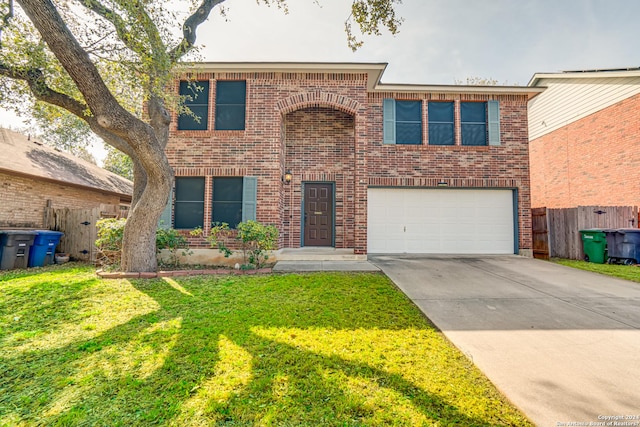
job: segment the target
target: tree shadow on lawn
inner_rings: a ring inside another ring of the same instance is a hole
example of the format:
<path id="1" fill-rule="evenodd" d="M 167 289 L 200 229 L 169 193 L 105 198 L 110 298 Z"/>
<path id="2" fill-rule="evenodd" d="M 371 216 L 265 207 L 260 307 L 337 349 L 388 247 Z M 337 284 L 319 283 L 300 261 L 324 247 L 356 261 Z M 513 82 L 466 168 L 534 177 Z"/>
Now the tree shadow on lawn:
<path id="1" fill-rule="evenodd" d="M 338 275 L 334 286 L 327 286 L 325 281 L 314 285 L 312 276 L 274 276 L 270 279 L 200 278 L 131 281 L 135 288 L 158 303 L 158 310 L 133 317 L 127 322 L 116 326 L 91 339 L 75 341 L 60 348 L 26 353 L 17 359 L 0 357 L 0 425 L 11 421 L 50 425 L 341 425 L 462 425 L 466 426 L 529 425 L 496 395 L 478 396 L 485 414 L 469 416 L 456 407 L 459 395 L 475 392 L 468 389 L 446 391 L 447 384 L 427 386 L 418 378 L 411 378 L 411 367 L 385 364 L 393 351 L 407 355 L 406 363 L 433 363 L 432 370 L 446 370 L 459 354 L 450 348 L 446 360 L 428 359 L 443 349 L 416 349 L 426 334 L 437 333 L 419 317 L 397 308 L 408 301 L 378 275 L 362 275 L 361 283 L 375 283 L 361 290 L 353 280 L 342 286 Z M 376 350 L 367 338 L 398 334 L 398 338 Z M 479 382 L 475 369 L 467 374 L 470 389 Z M 358 303 L 367 292 L 368 308 Z"/>

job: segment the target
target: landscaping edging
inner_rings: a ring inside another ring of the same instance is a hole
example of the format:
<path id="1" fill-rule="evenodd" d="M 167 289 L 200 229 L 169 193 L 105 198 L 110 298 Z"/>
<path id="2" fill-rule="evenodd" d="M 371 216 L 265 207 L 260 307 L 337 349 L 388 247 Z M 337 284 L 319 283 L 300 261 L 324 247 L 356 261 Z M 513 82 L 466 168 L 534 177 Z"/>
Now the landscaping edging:
<path id="1" fill-rule="evenodd" d="M 151 272 L 141 272 L 137 273 L 127 272 L 110 272 L 101 270 L 97 270 L 96 274 L 103 279 L 137 279 L 135 278 L 147 279 L 169 277 L 178 277 L 202 275 L 244 275 L 267 274 L 272 273 L 272 268 L 262 268 L 260 269 L 247 270 L 225 269 L 207 269 L 185 270 L 178 270 Z"/>

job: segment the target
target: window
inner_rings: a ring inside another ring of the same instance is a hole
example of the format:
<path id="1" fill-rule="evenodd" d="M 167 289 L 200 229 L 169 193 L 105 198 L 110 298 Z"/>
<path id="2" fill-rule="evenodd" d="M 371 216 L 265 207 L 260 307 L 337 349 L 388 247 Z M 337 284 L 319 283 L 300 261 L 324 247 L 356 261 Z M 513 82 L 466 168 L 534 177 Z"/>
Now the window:
<path id="1" fill-rule="evenodd" d="M 243 221 L 243 177 L 233 178 L 214 178 L 213 183 L 212 222 L 228 223 L 231 228 L 236 228 L 237 224 Z"/>
<path id="2" fill-rule="evenodd" d="M 384 143 L 391 144 L 412 144 L 417 145 L 422 143 L 422 101 L 399 101 L 392 99 L 384 99 L 383 103 L 384 125 Z"/>
<path id="3" fill-rule="evenodd" d="M 218 81 L 216 87 L 216 97 L 215 130 L 245 130 L 246 88 L 246 81 Z"/>
<path id="4" fill-rule="evenodd" d="M 454 120 L 454 102 L 428 102 L 428 127 L 429 137 L 428 141 L 429 145 L 455 145 Z"/>
<path id="5" fill-rule="evenodd" d="M 487 145 L 487 114 L 486 103 L 482 102 L 460 102 L 461 125 L 462 145 L 471 146 L 480 146 Z"/>
<path id="6" fill-rule="evenodd" d="M 179 229 L 190 229 L 198 227 L 203 227 L 204 221 L 204 201 L 205 181 L 205 177 L 176 177 L 175 182 L 175 207 L 174 228 Z"/>
<path id="7" fill-rule="evenodd" d="M 178 117 L 178 130 L 208 130 L 209 96 L 209 81 L 204 81 L 192 82 L 186 81 L 180 81 L 179 95 L 185 96 L 184 105 L 190 109 L 195 116 L 183 114 Z"/>

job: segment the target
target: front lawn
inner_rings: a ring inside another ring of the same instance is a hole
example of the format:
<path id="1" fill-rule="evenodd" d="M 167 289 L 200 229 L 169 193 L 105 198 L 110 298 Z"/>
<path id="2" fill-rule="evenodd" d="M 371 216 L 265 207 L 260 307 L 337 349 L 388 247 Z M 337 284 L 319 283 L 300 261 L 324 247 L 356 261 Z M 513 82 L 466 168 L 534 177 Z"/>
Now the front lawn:
<path id="1" fill-rule="evenodd" d="M 459 351 L 455 349 L 383 275 L 331 273 L 248 276 L 198 276 L 186 278 L 143 280 L 103 280 L 96 277 L 91 267 L 72 265 L 26 271 L 0 273 L 0 426 L 45 425 L 126 426 L 172 425 L 177 426 L 225 425 L 230 426 L 422 426 L 527 426 L 531 425 Z"/>
<path id="2" fill-rule="evenodd" d="M 636 282 L 640 282 L 640 267 L 637 265 L 599 264 L 576 260 L 553 258 L 552 261 L 563 265 L 584 270 L 595 272 L 602 274 Z"/>

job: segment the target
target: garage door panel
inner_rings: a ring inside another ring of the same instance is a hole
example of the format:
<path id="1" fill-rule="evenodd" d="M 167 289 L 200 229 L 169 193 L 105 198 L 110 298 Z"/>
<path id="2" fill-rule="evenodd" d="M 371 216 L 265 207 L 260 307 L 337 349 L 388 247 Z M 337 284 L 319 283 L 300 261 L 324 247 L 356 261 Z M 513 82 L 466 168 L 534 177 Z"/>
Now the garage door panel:
<path id="1" fill-rule="evenodd" d="M 369 218 L 368 237 L 368 252 L 373 253 L 421 253 L 508 254 L 514 252 L 514 227 L 513 194 L 512 190 L 475 190 L 387 188 L 369 190 L 368 214 Z"/>

